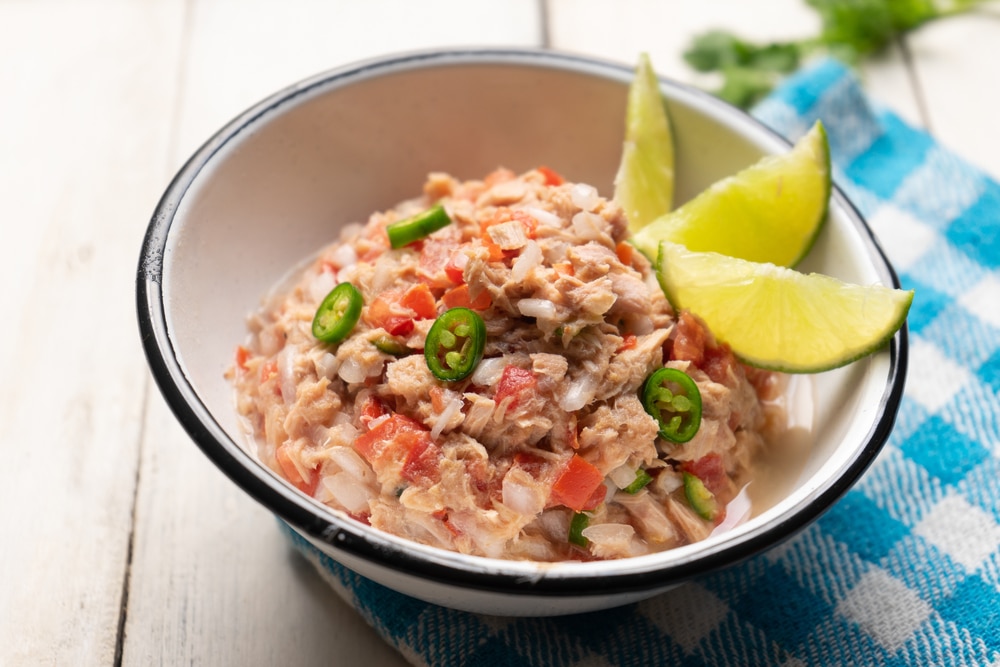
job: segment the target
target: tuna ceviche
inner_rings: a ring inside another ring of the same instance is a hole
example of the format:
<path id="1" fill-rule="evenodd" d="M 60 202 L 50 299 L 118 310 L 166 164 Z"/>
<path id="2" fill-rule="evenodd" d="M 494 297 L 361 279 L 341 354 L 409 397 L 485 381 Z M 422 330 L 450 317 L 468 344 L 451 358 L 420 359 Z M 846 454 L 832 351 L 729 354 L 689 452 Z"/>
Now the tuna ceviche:
<path id="1" fill-rule="evenodd" d="M 250 319 L 250 339 L 238 348 L 232 374 L 240 414 L 245 417 L 263 462 L 304 493 L 373 527 L 427 545 L 488 557 L 548 561 L 631 557 L 688 544 L 735 525 L 750 513 L 746 485 L 787 423 L 780 402 L 785 376 L 743 366 L 691 312 L 675 312 L 663 295 L 647 258 L 628 242 L 628 226 L 620 207 L 588 185 L 569 183 L 542 166 L 519 176 L 502 168 L 481 179 L 463 182 L 443 173 L 430 174 L 420 196 L 348 227 L 293 280 L 271 295 Z"/>

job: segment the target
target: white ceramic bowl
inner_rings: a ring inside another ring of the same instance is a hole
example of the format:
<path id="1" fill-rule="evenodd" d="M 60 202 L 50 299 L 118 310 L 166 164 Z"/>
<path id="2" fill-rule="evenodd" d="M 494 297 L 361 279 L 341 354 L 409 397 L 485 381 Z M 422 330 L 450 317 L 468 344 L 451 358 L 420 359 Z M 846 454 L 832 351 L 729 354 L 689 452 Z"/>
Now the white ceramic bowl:
<path id="1" fill-rule="evenodd" d="M 335 237 L 339 226 L 416 194 L 429 170 L 444 170 L 464 179 L 478 177 L 501 165 L 519 172 L 543 163 L 610 196 L 622 143 L 626 90 L 632 74 L 630 67 L 546 51 L 508 50 L 458 50 L 405 54 L 330 71 L 282 90 L 236 117 L 196 152 L 169 185 L 150 223 L 141 254 L 137 283 L 138 319 L 149 364 L 164 396 L 192 439 L 237 484 L 334 560 L 386 586 L 428 601 L 466 610 L 509 615 L 559 614 L 605 608 L 652 596 L 693 576 L 734 563 L 786 539 L 818 517 L 856 481 L 888 438 L 902 393 L 906 366 L 905 328 L 883 351 L 839 370 L 810 378 L 815 397 L 814 440 L 791 490 L 777 504 L 731 532 L 688 546 L 633 559 L 582 563 L 515 562 L 472 557 L 415 544 L 367 527 L 302 495 L 256 460 L 236 419 L 232 388 L 222 376 L 245 333 L 245 317 L 285 272 Z M 734 173 L 765 154 L 786 151 L 787 143 L 743 113 L 693 89 L 662 80 L 676 139 L 677 198 L 682 203 L 718 178 Z M 894 273 L 863 220 L 840 192 L 835 190 L 828 223 L 804 267 L 855 282 L 898 286 Z"/>

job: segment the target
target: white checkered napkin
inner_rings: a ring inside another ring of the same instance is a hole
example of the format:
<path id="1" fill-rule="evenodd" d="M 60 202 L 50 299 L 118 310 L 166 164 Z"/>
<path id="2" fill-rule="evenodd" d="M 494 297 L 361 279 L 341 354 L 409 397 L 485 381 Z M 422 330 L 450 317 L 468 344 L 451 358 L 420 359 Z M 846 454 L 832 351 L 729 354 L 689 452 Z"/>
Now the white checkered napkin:
<path id="1" fill-rule="evenodd" d="M 755 558 L 647 601 L 617 609 L 559 618 L 498 619 L 444 609 L 408 598 L 364 579 L 329 560 L 288 531 L 294 542 L 372 626 L 413 664 L 584 667 L 670 665 L 695 666 L 903 665 L 1000 666 L 1000 237 L 1000 187 L 920 131 L 910 128 L 891 112 L 871 106 L 853 76 L 839 64 L 826 60 L 795 76 L 755 111 L 759 118 L 793 140 L 821 117 L 828 130 L 837 181 L 868 219 L 906 287 L 917 290 L 908 321 L 911 345 L 908 381 L 896 426 L 883 452 L 853 490 L 820 519 L 790 541 Z"/>

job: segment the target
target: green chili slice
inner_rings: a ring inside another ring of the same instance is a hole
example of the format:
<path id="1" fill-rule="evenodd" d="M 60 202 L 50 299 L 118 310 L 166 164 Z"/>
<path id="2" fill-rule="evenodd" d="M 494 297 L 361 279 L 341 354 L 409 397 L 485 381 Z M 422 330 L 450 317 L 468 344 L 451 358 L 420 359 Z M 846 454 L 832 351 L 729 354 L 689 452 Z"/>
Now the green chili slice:
<path id="1" fill-rule="evenodd" d="M 460 381 L 471 374 L 482 358 L 485 347 L 486 335 L 485 323 L 479 315 L 470 309 L 458 307 L 450 309 L 438 317 L 431 327 L 426 337 L 424 353 L 428 367 L 436 378 L 446 381 Z"/>
<path id="2" fill-rule="evenodd" d="M 701 424 L 702 406 L 700 392 L 695 382 L 684 372 L 677 369 L 664 367 L 654 372 L 647 380 L 643 389 L 642 402 L 646 411 L 657 420 L 661 437 L 672 442 L 681 443 L 689 441 L 697 432 Z"/>
<path id="3" fill-rule="evenodd" d="M 588 547 L 589 541 L 581 532 L 589 526 L 589 517 L 586 513 L 580 512 L 576 512 L 573 516 L 569 527 L 568 540 L 571 543 L 581 547 Z"/>
<path id="4" fill-rule="evenodd" d="M 389 224 L 386 229 L 391 247 L 397 249 L 421 239 L 451 223 L 450 218 L 442 205 L 438 204 L 423 212 L 412 217 Z"/>
<path id="5" fill-rule="evenodd" d="M 719 504 L 715 496 L 704 484 L 700 478 L 688 472 L 683 472 L 683 479 L 685 495 L 689 503 L 696 513 L 704 519 L 712 522 L 718 516 L 719 510 Z"/>
<path id="6" fill-rule="evenodd" d="M 644 469 L 640 468 L 636 472 L 636 476 L 635 480 L 622 490 L 626 492 L 626 493 L 634 495 L 652 481 L 653 479 Z"/>
<path id="7" fill-rule="evenodd" d="M 384 333 L 371 341 L 374 346 L 381 352 L 395 356 L 405 356 L 412 351 L 402 341 L 397 338 Z"/>
<path id="8" fill-rule="evenodd" d="M 351 332 L 359 320 L 363 304 L 363 298 L 361 294 L 352 284 L 345 282 L 335 286 L 323 300 L 317 310 L 312 323 L 312 333 L 315 338 L 325 343 L 338 343 L 345 339 Z"/>

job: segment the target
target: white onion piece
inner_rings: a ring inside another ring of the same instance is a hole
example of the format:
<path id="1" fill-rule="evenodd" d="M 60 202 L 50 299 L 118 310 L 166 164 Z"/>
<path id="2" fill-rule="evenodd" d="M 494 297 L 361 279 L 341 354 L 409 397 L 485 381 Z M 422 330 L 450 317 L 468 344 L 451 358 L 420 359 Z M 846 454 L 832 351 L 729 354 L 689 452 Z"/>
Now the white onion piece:
<path id="1" fill-rule="evenodd" d="M 531 270 L 541 265 L 542 257 L 542 253 L 538 244 L 534 240 L 529 240 L 525 245 L 520 254 L 513 263 L 511 271 L 511 279 L 519 282 L 525 279 Z"/>
<path id="2" fill-rule="evenodd" d="M 747 490 L 749 486 L 748 482 L 740 491 L 735 498 L 726 505 L 726 514 L 722 522 L 720 523 L 711 531 L 710 536 L 714 536 L 729 531 L 745 522 L 750 516 L 752 509 L 752 504 Z"/>
<path id="3" fill-rule="evenodd" d="M 374 482 L 376 478 L 374 473 L 367 463 L 357 452 L 349 447 L 343 446 L 338 446 L 329 449 L 327 453 L 331 461 L 339 467 L 342 472 L 349 475 L 361 484 L 369 484 Z"/>
<path id="4" fill-rule="evenodd" d="M 597 191 L 593 186 L 583 183 L 577 183 L 572 188 L 570 194 L 571 200 L 573 204 L 584 211 L 590 212 L 595 209 L 599 201 L 599 196 Z"/>
<path id="5" fill-rule="evenodd" d="M 598 380 L 593 374 L 585 373 L 582 377 L 570 383 L 567 387 L 566 391 L 559 400 L 559 404 L 561 408 L 567 411 L 575 411 L 581 409 L 589 403 L 594 397 Z"/>
<path id="6" fill-rule="evenodd" d="M 398 272 L 398 259 L 394 257 L 394 253 L 386 253 L 378 257 L 375 263 L 371 285 L 369 292 L 377 294 L 389 289 L 394 281 Z"/>
<path id="7" fill-rule="evenodd" d="M 562 221 L 559 216 L 549 211 L 536 207 L 524 207 L 523 210 L 537 220 L 540 225 L 552 227 L 562 227 Z"/>
<path id="8" fill-rule="evenodd" d="M 602 217 L 590 212 L 582 211 L 573 215 L 572 222 L 572 228 L 575 235 L 583 241 L 598 240 L 602 238 L 602 231 L 606 225 Z"/>
<path id="9" fill-rule="evenodd" d="M 470 378 L 471 382 L 475 385 L 486 387 L 494 385 L 500 378 L 504 369 L 507 364 L 507 360 L 503 357 L 482 359 Z"/>
<path id="10" fill-rule="evenodd" d="M 455 394 L 451 397 L 444 409 L 435 421 L 431 430 L 431 436 L 435 441 L 443 431 L 454 416 L 461 412 L 464 402 L 460 395 Z"/>
<path id="11" fill-rule="evenodd" d="M 283 348 L 278 354 L 277 361 L 282 397 L 286 405 L 292 405 L 295 400 L 297 392 L 297 384 L 295 376 L 295 357 L 293 347 L 289 345 Z"/>
<path id="12" fill-rule="evenodd" d="M 526 480 L 517 479 L 517 475 L 508 474 L 504 478 L 502 485 L 502 503 L 512 510 L 526 516 L 533 517 L 541 511 L 544 507 L 546 499 L 537 484 L 531 485 L 525 483 Z"/>
<path id="13" fill-rule="evenodd" d="M 335 274 L 329 271 L 320 271 L 310 282 L 308 286 L 308 291 L 310 298 L 314 301 L 319 302 L 323 300 L 336 285 L 336 278 Z"/>
<path id="14" fill-rule="evenodd" d="M 344 268 L 355 265 L 358 258 L 355 250 L 353 246 L 349 244 L 342 244 L 335 249 L 329 256 L 330 261 L 339 268 Z"/>
<path id="15" fill-rule="evenodd" d="M 340 364 L 339 360 L 331 353 L 327 351 L 322 354 L 314 363 L 318 377 L 324 377 L 330 380 L 334 379 Z"/>
<path id="16" fill-rule="evenodd" d="M 357 514 L 367 511 L 372 494 L 368 487 L 358 484 L 357 480 L 345 472 L 338 472 L 333 475 L 324 477 L 322 483 L 326 490 L 338 504 L 351 513 Z"/>
<path id="17" fill-rule="evenodd" d="M 357 359 L 351 358 L 347 358 L 340 366 L 338 370 L 338 374 L 347 384 L 364 382 L 367 376 L 366 370 Z"/>
<path id="18" fill-rule="evenodd" d="M 619 489 L 624 489 L 634 482 L 636 478 L 636 471 L 626 464 L 616 467 L 607 476 L 615 485 Z"/>
<path id="19" fill-rule="evenodd" d="M 537 319 L 555 319 L 557 311 L 554 303 L 545 299 L 526 298 L 517 302 L 517 307 L 521 314 L 527 317 L 534 317 Z"/>

